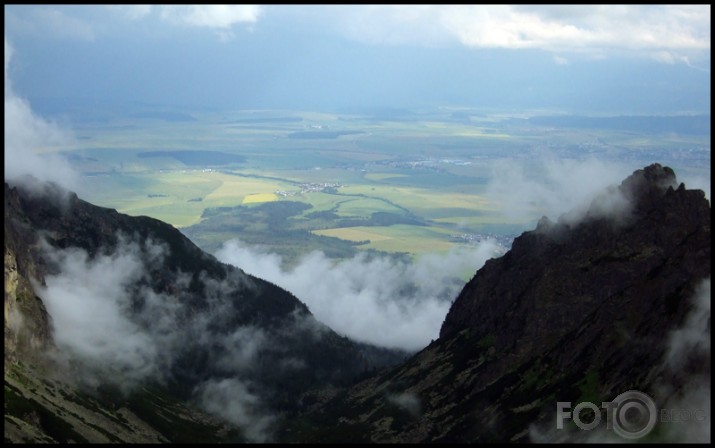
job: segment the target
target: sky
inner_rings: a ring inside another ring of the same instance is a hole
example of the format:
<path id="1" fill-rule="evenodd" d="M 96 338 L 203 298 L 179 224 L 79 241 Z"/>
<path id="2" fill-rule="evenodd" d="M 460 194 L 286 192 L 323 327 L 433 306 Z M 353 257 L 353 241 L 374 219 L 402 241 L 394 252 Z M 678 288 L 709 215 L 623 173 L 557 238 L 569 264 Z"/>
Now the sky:
<path id="1" fill-rule="evenodd" d="M 332 111 L 360 107 L 413 107 L 458 106 L 491 109 L 531 109 L 598 114 L 634 113 L 645 114 L 710 113 L 710 5 L 269 5 L 117 5 L 113 6 L 5 5 L 6 66 L 8 44 L 13 52 L 10 74 L 15 92 L 41 114 L 50 101 L 77 99 L 228 109 L 276 108 Z"/>

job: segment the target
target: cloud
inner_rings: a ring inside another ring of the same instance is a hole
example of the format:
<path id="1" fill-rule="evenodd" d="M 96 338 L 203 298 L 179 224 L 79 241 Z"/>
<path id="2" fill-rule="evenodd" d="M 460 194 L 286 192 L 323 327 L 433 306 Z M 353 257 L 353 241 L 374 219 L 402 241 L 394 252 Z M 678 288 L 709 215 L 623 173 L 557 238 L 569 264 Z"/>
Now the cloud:
<path id="1" fill-rule="evenodd" d="M 485 7 L 456 7 L 444 10 L 442 20 L 446 27 L 458 37 L 459 41 L 468 46 L 486 48 L 509 48 L 516 49 L 535 48 L 564 47 L 566 43 L 573 45 L 580 40 L 592 40 L 588 32 L 571 23 L 543 18 L 536 12 L 520 12 L 512 6 L 500 5 L 494 5 Z"/>
<path id="2" fill-rule="evenodd" d="M 694 296 L 691 300 L 692 308 L 682 327 L 674 331 L 670 334 L 664 363 L 667 371 L 680 380 L 681 388 L 668 383 L 659 385 L 659 394 L 668 397 L 663 408 L 674 412 L 688 411 L 691 417 L 681 421 L 662 423 L 667 425 L 665 435 L 668 441 L 690 443 L 710 442 L 711 438 L 710 420 L 712 416 L 711 409 L 711 323 L 711 279 L 707 278 L 697 285 Z M 705 420 L 695 418 L 697 411 Z M 693 364 L 700 367 L 692 367 Z"/>
<path id="3" fill-rule="evenodd" d="M 710 5 L 702 5 L 466 5 L 418 6 L 373 5 L 352 7 L 337 7 L 328 11 L 344 34 L 351 38 L 371 43 L 444 45 L 455 41 L 472 48 L 535 49 L 561 53 L 569 52 L 584 53 L 599 57 L 612 53 L 651 54 L 668 51 L 679 59 L 688 54 L 695 54 L 709 58 L 710 40 Z"/>
<path id="4" fill-rule="evenodd" d="M 706 50 L 710 48 L 709 20 L 703 21 L 696 12 L 709 15 L 709 5 L 700 8 L 671 6 L 617 5 L 582 6 L 572 5 L 550 6 L 511 6 L 501 5 L 486 8 L 474 7 L 458 7 L 448 12 L 447 17 L 452 29 L 464 44 L 477 47 L 520 48 L 537 48 L 549 51 L 577 51 L 581 50 L 600 51 L 614 49 L 639 50 L 660 48 Z"/>
<path id="5" fill-rule="evenodd" d="M 405 410 L 413 417 L 418 417 L 421 412 L 421 402 L 418 396 L 413 393 L 407 392 L 396 394 L 389 394 L 387 397 L 388 402 L 392 403 L 400 408 Z"/>
<path id="6" fill-rule="evenodd" d="M 133 20 L 137 20 L 142 19 L 150 15 L 153 9 L 152 5 L 107 5 L 106 7 L 113 11 L 117 11 L 124 15 L 128 18 Z"/>
<path id="7" fill-rule="evenodd" d="M 217 30 L 219 37 L 222 41 L 230 40 L 233 36 L 231 28 L 237 24 L 242 23 L 256 23 L 260 14 L 260 7 L 256 5 L 165 5 L 160 7 L 160 15 L 161 19 L 172 23 L 186 26 L 208 28 Z"/>
<path id="8" fill-rule="evenodd" d="M 227 354 L 219 359 L 217 366 L 226 370 L 235 372 L 250 369 L 255 358 L 258 353 L 265 348 L 269 338 L 262 329 L 251 326 L 246 326 L 238 328 L 226 337 L 221 338 L 219 342 L 221 347 Z"/>
<path id="9" fill-rule="evenodd" d="M 709 330 L 710 320 L 710 301 L 711 297 L 710 278 L 698 285 L 695 296 L 692 300 L 694 306 L 683 327 L 675 331 L 670 335 L 668 351 L 666 355 L 666 365 L 671 369 L 676 369 L 685 364 L 686 357 L 693 354 L 701 356 L 710 354 L 710 334 Z"/>
<path id="10" fill-rule="evenodd" d="M 56 40 L 94 41 L 96 37 L 95 24 L 83 18 L 77 16 L 78 7 L 72 6 L 57 7 L 55 4 L 51 7 L 41 6 L 15 5 L 11 7 L 5 6 L 5 18 L 6 34 L 15 33 Z"/>
<path id="11" fill-rule="evenodd" d="M 120 12 L 126 17 L 133 20 L 139 20 L 147 18 L 154 12 L 158 12 L 158 17 L 162 20 L 176 25 L 220 29 L 229 29 L 239 23 L 256 23 L 263 9 L 258 5 L 220 5 L 212 4 L 210 5 L 109 5 L 105 7 Z"/>
<path id="12" fill-rule="evenodd" d="M 95 33 L 92 26 L 88 23 L 82 20 L 64 13 L 56 9 L 42 8 L 33 11 L 34 21 L 37 27 L 41 32 L 50 34 L 54 37 L 59 38 L 66 38 L 90 41 L 95 40 Z"/>
<path id="13" fill-rule="evenodd" d="M 533 221 L 544 215 L 555 221 L 563 214 L 572 211 L 570 215 L 574 219 L 583 214 L 594 199 L 601 194 L 601 210 L 605 215 L 614 207 L 620 211 L 625 204 L 623 200 L 619 200 L 618 194 L 608 195 L 608 186 L 618 185 L 635 170 L 631 167 L 615 162 L 608 162 L 592 158 L 583 160 L 547 158 L 534 161 L 528 161 L 513 159 L 503 159 L 495 162 L 490 182 L 487 187 L 487 195 L 501 206 L 501 213 L 510 220 Z"/>
<path id="14" fill-rule="evenodd" d="M 257 22 L 262 10 L 259 5 L 160 5 L 156 6 L 148 5 L 112 5 L 106 7 L 120 13 L 131 20 L 141 20 L 150 17 L 155 11 L 159 20 L 174 25 L 185 27 L 205 28 L 214 30 L 220 41 L 225 42 L 229 41 L 235 37 L 232 28 L 240 23 L 251 24 Z"/>
<path id="15" fill-rule="evenodd" d="M 223 42 L 234 37 L 233 28 L 240 24 L 251 25 L 265 17 L 285 27 L 298 28 L 302 27 L 376 45 L 398 45 L 436 47 L 459 45 L 477 49 L 541 50 L 558 54 L 563 58 L 568 54 L 572 63 L 575 53 L 590 59 L 623 56 L 650 58 L 665 63 L 684 63 L 690 67 L 707 70 L 710 54 L 710 5 L 154 5 L 116 5 L 106 8 L 66 6 L 28 9 L 29 13 L 17 13 L 19 7 L 9 11 L 11 28 L 30 30 L 35 34 L 49 31 L 60 37 L 90 39 L 112 27 L 116 16 L 137 20 L 153 20 L 183 27 L 212 29 Z M 101 9 L 112 12 L 110 16 L 96 14 Z"/>
<path id="16" fill-rule="evenodd" d="M 5 106 L 4 110 L 5 142 L 5 180 L 16 180 L 25 175 L 31 175 L 43 181 L 53 181 L 71 190 L 79 190 L 79 176 L 65 159 L 55 154 L 49 153 L 43 154 L 39 151 L 49 151 L 58 149 L 72 143 L 73 139 L 71 132 L 34 114 L 29 103 L 14 92 L 10 76 L 13 48 L 5 37 Z"/>
<path id="17" fill-rule="evenodd" d="M 90 258 L 86 252 L 80 249 L 54 250 L 46 243 L 44 248 L 50 262 L 63 267 L 60 274 L 45 276 L 45 287 L 35 283 L 34 288 L 42 298 L 52 320 L 54 340 L 60 351 L 83 360 L 89 360 L 95 366 L 101 366 L 101 371 L 118 375 L 120 379 L 136 382 L 155 374 L 157 369 L 156 360 L 160 349 L 159 342 L 130 318 L 130 311 L 134 305 L 128 289 L 144 275 L 145 270 L 139 254 L 140 248 L 135 244 L 123 245 L 116 253 Z"/>
<path id="18" fill-rule="evenodd" d="M 266 394 L 271 394 L 271 384 L 258 384 L 263 371 L 256 361 L 266 353 L 278 360 L 269 368 L 287 371 L 305 368 L 305 362 L 283 348 L 277 341 L 303 332 L 310 323 L 295 316 L 280 328 L 283 333 L 273 335 L 254 325 L 239 325 L 234 322 L 242 318 L 234 300 L 237 291 L 252 287 L 249 279 L 239 272 L 221 281 L 202 277 L 203 289 L 200 302 L 191 290 L 192 277 L 178 272 L 167 281 L 172 292 L 156 292 L 152 286 L 152 267 L 161 266 L 169 252 L 167 246 L 148 240 L 140 242 L 119 234 L 119 243 L 113 250 L 101 249 L 93 256 L 78 248 L 57 249 L 43 241 L 42 248 L 48 271 L 44 286 L 33 280 L 33 286 L 48 310 L 56 349 L 47 353 L 70 373 L 62 379 L 92 388 L 103 383 L 112 383 L 126 394 L 149 380 L 163 382 L 176 379 L 176 375 L 185 375 L 181 381 L 190 382 L 194 387 L 192 398 L 203 409 L 240 426 L 251 441 L 266 441 L 270 435 L 269 426 L 275 420 L 263 399 Z M 189 367 L 178 365 L 188 358 L 194 359 L 199 352 L 206 358 Z M 319 338 L 317 331 L 310 333 Z"/>
<path id="19" fill-rule="evenodd" d="M 196 391 L 199 398 L 199 403 L 208 411 L 222 416 L 232 423 L 244 428 L 245 436 L 253 442 L 267 442 L 270 438 L 270 427 L 275 418 L 264 411 L 261 407 L 261 399 L 248 388 L 247 384 L 233 377 L 219 380 L 209 380 L 199 386 Z"/>
<path id="20" fill-rule="evenodd" d="M 709 443 L 711 439 L 710 424 L 711 414 L 710 355 L 710 304 L 711 300 L 710 277 L 696 285 L 694 297 L 688 298 L 693 306 L 681 327 L 671 332 L 666 339 L 666 350 L 662 367 L 665 372 L 653 386 L 655 393 L 651 398 L 656 402 L 658 414 L 654 431 L 658 438 L 650 442 L 681 443 Z M 590 431 L 561 429 L 556 431 L 556 421 L 548 425 L 533 425 L 528 429 L 531 441 L 537 443 L 623 443 L 628 441 L 603 424 Z M 669 421 L 669 416 L 677 415 L 681 420 Z M 691 367 L 693 361 L 699 365 L 699 369 Z"/>
<path id="21" fill-rule="evenodd" d="M 565 223 L 572 225 L 587 216 L 595 218 L 608 217 L 618 220 L 627 217 L 631 209 L 631 204 L 624 193 L 618 186 L 637 169 L 623 163 L 592 158 L 582 160 L 545 157 L 537 160 L 527 161 L 520 159 L 502 159 L 495 161 L 486 195 L 500 207 L 497 211 L 507 219 L 523 222 L 535 221 L 544 215 L 552 221 L 560 220 Z M 686 172 L 677 178 L 690 189 L 702 189 L 705 193 L 706 198 L 710 198 L 710 178 Z"/>
<path id="22" fill-rule="evenodd" d="M 441 324 L 451 304 L 465 283 L 456 277 L 465 272 L 474 273 L 488 260 L 500 252 L 496 243 L 488 241 L 475 248 L 457 248 L 444 255 L 433 254 L 421 257 L 413 263 L 393 260 L 387 257 L 370 257 L 364 253 L 358 254 L 354 258 L 335 262 L 320 252 L 313 252 L 304 257 L 290 270 L 283 270 L 281 257 L 246 245 L 236 239 L 225 243 L 216 254 L 220 260 L 237 266 L 251 274 L 274 283 L 291 292 L 309 307 L 318 320 L 326 324 L 334 330 L 355 340 L 389 348 L 398 348 L 410 351 L 421 349 L 438 336 Z"/>
<path id="23" fill-rule="evenodd" d="M 568 65 L 569 63 L 567 59 L 563 57 L 556 55 L 554 55 L 553 60 L 554 58 L 554 62 L 558 65 Z"/>
<path id="24" fill-rule="evenodd" d="M 344 35 L 354 40 L 374 44 L 439 46 L 448 44 L 455 39 L 434 19 L 439 13 L 440 7 L 433 5 L 412 5 L 408 7 L 401 5 L 370 5 L 348 6 L 342 5 L 314 9 L 315 14 L 323 19 L 318 26 L 333 27 L 334 32 Z"/>
<path id="25" fill-rule="evenodd" d="M 255 326 L 237 326 L 225 335 L 216 329 L 235 314 L 227 297 L 243 280 L 230 279 L 223 282 L 205 283 L 206 308 L 195 309 L 183 294 L 188 294 L 190 277 L 179 273 L 171 282 L 178 294 L 157 293 L 149 285 L 149 266 L 160 265 L 168 253 L 168 247 L 148 240 L 142 244 L 120 235 L 117 249 L 90 257 L 85 250 L 74 248 L 59 250 L 43 242 L 43 251 L 49 267 L 44 286 L 34 282 L 34 288 L 45 304 L 51 320 L 56 350 L 50 353 L 54 360 L 68 367 L 72 373 L 72 381 L 88 386 L 109 382 L 127 393 L 147 380 L 167 381 L 172 373 L 174 364 L 193 349 L 208 354 L 208 365 L 213 374 L 199 379 L 192 396 L 202 408 L 242 427 L 251 441 L 265 441 L 269 436 L 268 428 L 274 419 L 263 406 L 261 391 L 251 387 L 251 381 L 241 378 L 252 369 L 259 353 L 273 345 L 270 335 Z M 286 368 L 299 364 L 301 360 L 286 358 Z M 213 376 L 222 371 L 229 379 Z"/>
<path id="26" fill-rule="evenodd" d="M 681 175 L 678 175 L 678 180 L 684 183 L 688 189 L 697 189 L 702 190 L 705 194 L 706 199 L 710 200 L 711 186 L 711 176 L 709 175 L 705 176 L 705 175 L 694 174 L 686 172 Z"/>

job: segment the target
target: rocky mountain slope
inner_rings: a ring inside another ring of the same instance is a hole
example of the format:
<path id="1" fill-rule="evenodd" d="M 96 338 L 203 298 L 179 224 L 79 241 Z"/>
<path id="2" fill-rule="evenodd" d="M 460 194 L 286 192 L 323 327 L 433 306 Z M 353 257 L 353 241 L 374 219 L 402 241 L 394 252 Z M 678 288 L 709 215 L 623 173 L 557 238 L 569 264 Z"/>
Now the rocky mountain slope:
<path id="1" fill-rule="evenodd" d="M 307 307 L 290 293 L 270 283 L 251 276 L 204 253 L 172 226 L 148 217 L 132 217 L 88 203 L 54 185 L 28 179 L 16 186 L 5 185 L 5 366 L 6 439 L 14 441 L 186 441 L 185 428 L 199 440 L 263 440 L 269 437 L 268 425 L 275 416 L 297 409 L 300 395 L 311 389 L 345 385 L 366 371 L 403 359 L 399 354 L 352 342 L 315 320 Z M 247 431 L 221 429 L 224 425 L 194 409 L 199 404 Z M 240 409 L 232 409 L 234 395 Z"/>
<path id="2" fill-rule="evenodd" d="M 589 208 L 562 216 L 557 224 L 543 218 L 536 229 L 516 238 L 508 254 L 488 261 L 460 292 L 443 323 L 439 339 L 404 363 L 368 379 L 319 404 L 282 428 L 284 440 L 332 442 L 510 442 L 562 440 L 581 441 L 597 432 L 577 431 L 572 422 L 562 431 L 556 430 L 556 403 L 589 401 L 600 405 L 629 390 L 639 390 L 654 398 L 659 410 L 688 396 L 702 395 L 701 386 L 709 396 L 710 368 L 709 341 L 710 337 L 709 288 L 704 293 L 698 289 L 711 273 L 710 205 L 701 190 L 687 190 L 670 168 L 655 164 L 633 173 L 619 186 L 596 198 Z M 675 344 L 673 336 L 699 312 L 700 342 L 692 335 L 690 343 Z M 649 434 L 650 440 L 679 440 L 666 424 L 662 424 Z M 705 295 L 705 313 L 693 299 L 698 291 Z"/>
<path id="3" fill-rule="evenodd" d="M 612 431 L 579 431 L 569 419 L 565 430 L 555 430 L 556 401 L 603 403 L 630 389 L 648 393 L 660 407 L 697 406 L 687 399 L 709 397 L 710 353 L 709 279 L 711 270 L 710 205 L 702 191 L 685 189 L 670 168 L 655 164 L 639 170 L 584 208 L 562 216 L 557 223 L 542 219 L 536 229 L 517 237 L 507 255 L 488 261 L 463 288 L 443 322 L 439 339 L 397 366 L 400 355 L 348 341 L 314 319 L 306 306 L 288 292 L 206 255 L 173 227 L 151 218 L 131 217 L 88 203 L 55 186 L 28 181 L 5 188 L 5 440 L 11 442 L 207 442 L 246 441 L 329 442 L 461 442 L 586 441 L 613 436 Z M 643 440 L 680 441 L 681 434 L 662 423 Z M 375 368 L 394 365 L 370 375 Z"/>

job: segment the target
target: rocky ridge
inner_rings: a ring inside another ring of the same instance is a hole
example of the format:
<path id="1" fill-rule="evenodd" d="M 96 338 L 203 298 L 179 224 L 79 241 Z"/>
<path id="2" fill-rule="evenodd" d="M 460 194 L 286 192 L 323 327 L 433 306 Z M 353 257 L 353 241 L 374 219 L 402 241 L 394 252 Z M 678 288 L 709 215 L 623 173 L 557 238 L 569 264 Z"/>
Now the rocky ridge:
<path id="1" fill-rule="evenodd" d="M 710 205 L 701 190 L 687 190 L 670 168 L 655 164 L 633 173 L 616 188 L 605 193 L 626 200 L 608 201 L 598 197 L 585 213 L 565 215 L 556 223 L 543 218 L 536 229 L 515 238 L 511 250 L 500 258 L 489 260 L 464 287 L 447 314 L 437 340 L 403 364 L 352 387 L 286 428 L 286 439 L 304 441 L 349 441 L 352 437 L 371 442 L 517 442 L 534 440 L 534 427 L 554 428 L 556 401 L 609 401 L 626 390 L 640 390 L 653 396 L 660 405 L 686 387 L 682 372 L 665 367 L 671 333 L 682 326 L 694 307 L 692 299 L 699 284 L 711 275 Z M 709 378 L 709 353 L 693 358 L 686 371 Z M 604 203 L 618 203 L 610 210 L 604 209 Z"/>

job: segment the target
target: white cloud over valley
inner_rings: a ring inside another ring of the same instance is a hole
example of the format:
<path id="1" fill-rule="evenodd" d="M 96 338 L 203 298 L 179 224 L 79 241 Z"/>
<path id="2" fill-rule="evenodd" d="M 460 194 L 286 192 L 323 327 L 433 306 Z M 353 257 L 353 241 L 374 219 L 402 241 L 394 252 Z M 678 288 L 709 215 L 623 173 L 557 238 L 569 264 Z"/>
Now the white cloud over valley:
<path id="1" fill-rule="evenodd" d="M 432 254 L 424 256 L 411 263 L 396 261 L 384 256 L 371 258 L 363 252 L 350 259 L 338 261 L 330 259 L 320 252 L 313 252 L 304 257 L 292 268 L 284 269 L 281 257 L 256 247 L 250 247 L 236 239 L 225 243 L 215 255 L 221 260 L 239 267 L 248 273 L 269 281 L 291 292 L 308 306 L 317 319 L 338 332 L 356 340 L 385 347 L 416 351 L 438 337 L 440 327 L 449 308 L 464 284 L 457 276 L 468 271 L 472 276 L 488 259 L 499 254 L 499 246 L 489 240 L 476 247 L 455 249 L 444 255 Z"/>
<path id="2" fill-rule="evenodd" d="M 274 349 L 269 336 L 259 328 L 250 325 L 236 326 L 227 334 L 218 336 L 211 329 L 233 314 L 227 295 L 238 285 L 228 281 L 224 282 L 206 281 L 205 299 L 208 305 L 202 312 L 192 309 L 186 298 L 179 295 L 188 290 L 189 278 L 182 274 L 171 280 L 179 294 L 157 293 L 147 284 L 148 266 L 163 263 L 168 251 L 167 247 L 148 240 L 142 244 L 120 235 L 120 242 L 114 250 L 91 257 L 83 249 L 73 248 L 59 250 L 43 242 L 43 252 L 54 269 L 45 278 L 45 286 L 35 282 L 34 287 L 48 309 L 57 350 L 49 353 L 56 361 L 69 366 L 72 377 L 67 379 L 90 387 L 108 381 L 128 392 L 148 380 L 168 381 L 174 363 L 189 350 L 200 350 L 212 358 L 212 365 L 232 378 L 207 377 L 196 385 L 193 395 L 199 405 L 209 412 L 219 415 L 244 429 L 250 441 L 266 441 L 270 434 L 269 426 L 274 417 L 265 409 L 260 389 L 250 387 L 251 383 L 242 376 L 251 370 L 259 353 L 265 349 Z"/>
<path id="3" fill-rule="evenodd" d="M 618 185 L 636 169 L 641 166 L 631 167 L 623 163 L 592 158 L 582 160 L 544 157 L 536 160 L 512 159 L 502 159 L 495 162 L 490 182 L 488 186 L 488 195 L 495 198 L 501 206 L 501 212 L 506 218 L 522 221 L 538 220 L 543 215 L 555 222 L 562 214 L 572 211 L 577 214 L 586 210 L 596 196 L 602 195 L 602 206 L 604 214 L 608 214 L 608 210 L 622 211 L 625 204 L 613 195 L 606 195 L 608 187 Z"/>

